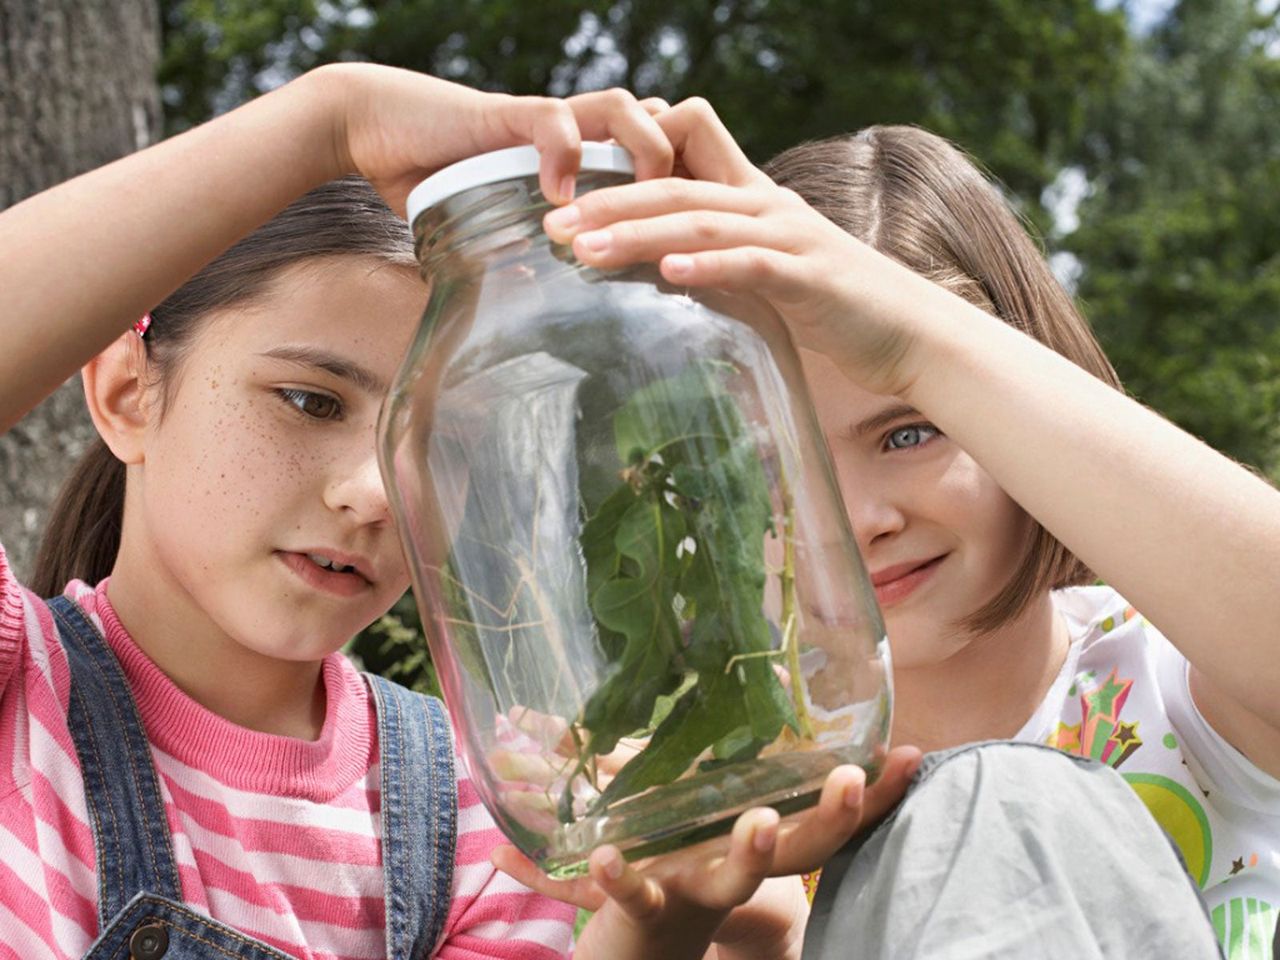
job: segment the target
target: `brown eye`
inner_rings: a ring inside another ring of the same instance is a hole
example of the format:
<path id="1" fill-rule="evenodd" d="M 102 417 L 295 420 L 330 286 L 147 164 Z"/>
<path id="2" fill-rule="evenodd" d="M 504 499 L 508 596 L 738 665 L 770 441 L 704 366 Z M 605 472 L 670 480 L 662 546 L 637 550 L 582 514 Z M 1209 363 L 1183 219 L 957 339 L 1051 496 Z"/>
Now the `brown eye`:
<path id="1" fill-rule="evenodd" d="M 326 394 L 290 388 L 278 390 L 281 399 L 309 418 L 319 420 L 330 420 L 338 418 L 342 412 L 340 402 L 335 398 Z"/>

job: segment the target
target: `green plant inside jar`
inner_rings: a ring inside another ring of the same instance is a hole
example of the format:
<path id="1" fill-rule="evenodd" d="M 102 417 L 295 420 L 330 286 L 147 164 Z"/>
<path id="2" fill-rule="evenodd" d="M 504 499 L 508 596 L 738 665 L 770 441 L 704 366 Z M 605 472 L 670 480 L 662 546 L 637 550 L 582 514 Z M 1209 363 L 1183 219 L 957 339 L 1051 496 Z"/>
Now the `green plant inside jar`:
<path id="1" fill-rule="evenodd" d="M 795 554 L 788 486 L 781 482 L 782 521 L 777 523 L 757 439 L 728 386 L 736 368 L 724 361 L 697 361 L 628 395 L 612 416 L 612 431 L 619 464 L 615 485 L 584 518 L 578 539 L 586 569 L 586 589 L 595 632 L 606 666 L 576 716 L 566 718 L 565 756 L 554 780 L 559 795 L 547 798 L 562 825 L 604 813 L 621 801 L 684 776 L 702 757 L 699 771 L 754 758 L 788 728 L 799 738 L 812 738 L 796 647 Z M 777 571 L 781 597 L 777 632 L 765 616 L 766 540 L 781 542 L 781 569 Z M 625 740 L 640 741 L 643 747 L 609 775 L 597 763 Z M 541 618 L 517 616 L 514 597 L 501 604 L 490 598 L 479 601 L 488 609 L 502 608 L 528 628 Z M 455 637 L 493 626 L 455 621 Z M 578 791 L 584 777 L 590 789 Z"/>

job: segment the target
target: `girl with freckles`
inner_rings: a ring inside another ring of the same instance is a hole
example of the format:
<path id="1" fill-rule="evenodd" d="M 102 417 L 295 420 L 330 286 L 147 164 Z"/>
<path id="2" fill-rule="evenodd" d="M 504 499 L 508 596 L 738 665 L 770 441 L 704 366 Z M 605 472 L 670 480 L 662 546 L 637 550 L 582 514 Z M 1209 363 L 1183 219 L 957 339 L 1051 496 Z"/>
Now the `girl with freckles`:
<path id="1" fill-rule="evenodd" d="M 479 93 L 417 74 L 365 64 L 321 68 L 213 122 L 40 194 L 0 214 L 0 425 L 5 429 L 81 366 L 86 400 L 100 439 L 71 479 L 50 526 L 31 590 L 21 585 L 0 549 L 0 958 L 409 958 L 565 957 L 571 948 L 573 910 L 497 872 L 489 861 L 501 837 L 455 757 L 453 732 L 439 703 L 355 670 L 339 649 L 405 592 L 409 578 L 374 456 L 377 413 L 426 300 L 401 212 L 409 189 L 437 168 L 473 154 L 525 142 L 541 148 L 541 188 L 554 203 L 572 198 L 581 138 L 615 139 L 632 151 L 642 179 L 669 174 L 701 117 L 609 90 L 560 101 Z M 901 792 L 916 753 L 900 751 L 871 791 L 857 769 L 836 770 L 801 833 L 782 833 L 771 809 L 745 813 L 718 855 L 675 858 L 637 880 L 613 849 L 596 850 L 591 871 L 611 901 L 589 924 L 578 957 L 768 957 L 778 950 L 747 900 L 769 873 L 787 874 L 836 850 L 878 803 Z M 657 888 L 666 906 L 655 914 L 647 897 Z"/>

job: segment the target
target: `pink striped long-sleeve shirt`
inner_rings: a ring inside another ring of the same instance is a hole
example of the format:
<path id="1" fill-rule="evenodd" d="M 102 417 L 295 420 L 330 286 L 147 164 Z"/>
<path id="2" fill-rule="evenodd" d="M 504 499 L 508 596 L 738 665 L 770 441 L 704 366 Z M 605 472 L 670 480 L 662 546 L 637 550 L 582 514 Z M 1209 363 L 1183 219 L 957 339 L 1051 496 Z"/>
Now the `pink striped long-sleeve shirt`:
<path id="1" fill-rule="evenodd" d="M 321 737 L 314 743 L 251 731 L 231 724 L 186 696 L 134 644 L 107 601 L 105 582 L 96 588 L 75 581 L 66 590 L 104 634 L 125 671 L 151 744 L 173 840 L 184 900 L 192 907 L 292 955 L 307 960 L 374 960 L 385 956 L 383 885 L 380 850 L 380 800 L 376 716 L 366 686 L 348 660 L 336 653 L 324 662 L 327 712 Z M 97 936 L 95 854 L 78 762 L 67 724 L 70 678 L 66 657 L 46 604 L 16 583 L 0 546 L 0 960 L 79 959 Z M 573 908 L 538 896 L 492 868 L 487 855 L 503 839 L 459 765 L 457 850 L 450 911 L 437 957 L 446 960 L 497 958 L 548 960 L 569 954 Z"/>

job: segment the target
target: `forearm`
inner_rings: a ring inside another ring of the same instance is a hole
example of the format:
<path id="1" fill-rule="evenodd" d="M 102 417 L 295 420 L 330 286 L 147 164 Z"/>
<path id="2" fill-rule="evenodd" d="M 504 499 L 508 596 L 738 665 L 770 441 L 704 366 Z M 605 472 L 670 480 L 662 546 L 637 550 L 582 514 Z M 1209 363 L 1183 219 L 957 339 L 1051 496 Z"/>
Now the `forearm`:
<path id="1" fill-rule="evenodd" d="M 927 323 L 922 362 L 907 398 L 989 471 L 1000 485 L 1044 526 L 1156 624 L 1199 669 L 1225 685 L 1258 714 L 1280 724 L 1273 692 L 1280 683 L 1280 658 L 1276 657 L 1276 625 L 1280 620 L 1280 492 L 1147 409 L 1111 389 L 1059 355 L 941 290 L 923 296 L 924 311 L 936 322 Z M 1230 611 L 1230 651 L 1223 625 L 1223 611 Z"/>
<path id="2" fill-rule="evenodd" d="M 7 346 L 0 358 L 0 429 L 5 429 L 194 272 L 306 190 L 342 173 L 326 104 L 340 94 L 330 78 L 314 73 L 209 123 L 31 197 L 0 214 L 0 335 Z"/>

